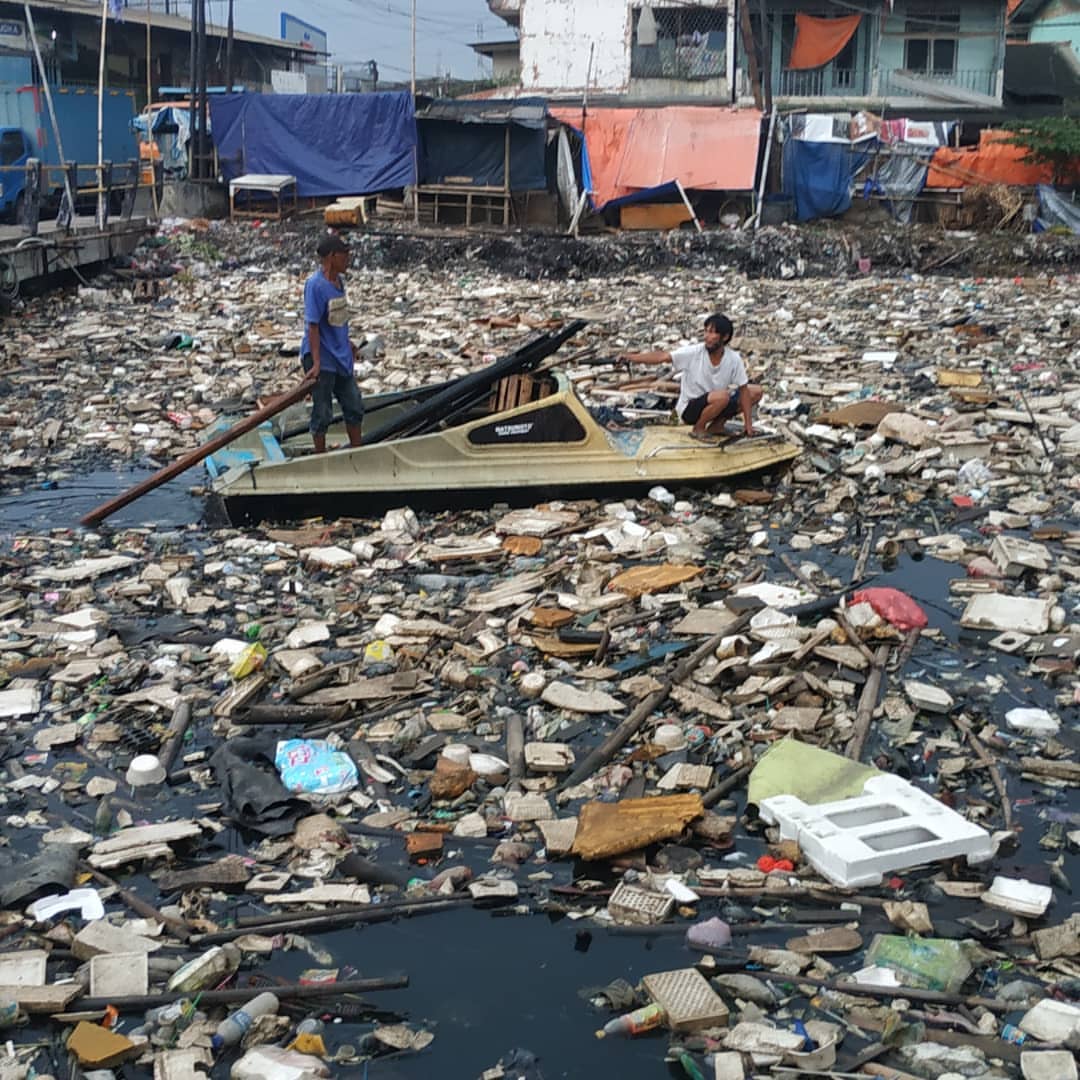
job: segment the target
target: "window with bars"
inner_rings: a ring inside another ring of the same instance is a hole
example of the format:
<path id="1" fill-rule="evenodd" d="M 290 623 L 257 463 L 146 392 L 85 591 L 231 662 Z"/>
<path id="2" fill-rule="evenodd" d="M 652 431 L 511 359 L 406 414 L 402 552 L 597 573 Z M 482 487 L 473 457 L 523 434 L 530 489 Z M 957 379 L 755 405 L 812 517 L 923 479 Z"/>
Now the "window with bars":
<path id="1" fill-rule="evenodd" d="M 905 23 L 904 65 L 907 70 L 930 75 L 950 75 L 956 72 L 960 18 L 959 11 L 937 8 L 931 5 L 920 5 L 908 7 Z"/>
<path id="2" fill-rule="evenodd" d="M 631 56 L 631 77 L 639 78 L 703 79 L 721 77 L 726 74 L 727 40 L 727 8 L 684 5 L 675 6 L 651 6 L 652 21 L 655 26 L 655 43 L 639 43 L 639 33 L 644 5 L 632 8 L 633 40 Z"/>

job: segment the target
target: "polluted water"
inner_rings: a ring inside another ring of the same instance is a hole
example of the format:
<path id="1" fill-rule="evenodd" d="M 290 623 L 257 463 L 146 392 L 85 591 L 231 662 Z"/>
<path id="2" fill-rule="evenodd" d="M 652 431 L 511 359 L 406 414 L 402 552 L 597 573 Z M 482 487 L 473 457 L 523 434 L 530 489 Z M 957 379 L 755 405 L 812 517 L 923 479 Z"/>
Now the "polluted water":
<path id="1" fill-rule="evenodd" d="M 440 240 L 364 238 L 354 274 L 363 287 L 364 393 L 454 379 L 517 347 L 530 333 L 581 313 L 590 322 L 558 362 L 613 436 L 672 421 L 672 372 L 605 363 L 621 352 L 697 341 L 705 315 L 724 308 L 763 397 L 754 423 L 799 447 L 790 469 L 699 488 L 661 487 L 530 505 L 412 509 L 223 527 L 209 523 L 209 478 L 200 465 L 91 530 L 76 524 L 85 511 L 189 450 L 219 414 L 240 417 L 296 381 L 301 286 L 316 228 L 170 224 L 135 256 L 166 283 L 154 305 L 134 303 L 122 276 L 25 301 L 0 350 L 39 330 L 46 381 L 25 415 L 0 398 L 6 493 L 0 497 L 0 779 L 6 842 L 0 849 L 0 1001 L 9 1076 L 432 1077 L 911 1075 L 1010 1078 L 1072 1075 L 1080 1039 L 1078 743 L 1080 390 L 1072 280 L 1029 261 L 998 277 L 935 276 L 908 264 L 866 274 L 837 262 L 783 281 L 716 264 L 681 236 L 642 247 L 618 237 L 584 245 L 594 266 L 571 281 L 526 273 L 527 252 L 462 260 Z"/>

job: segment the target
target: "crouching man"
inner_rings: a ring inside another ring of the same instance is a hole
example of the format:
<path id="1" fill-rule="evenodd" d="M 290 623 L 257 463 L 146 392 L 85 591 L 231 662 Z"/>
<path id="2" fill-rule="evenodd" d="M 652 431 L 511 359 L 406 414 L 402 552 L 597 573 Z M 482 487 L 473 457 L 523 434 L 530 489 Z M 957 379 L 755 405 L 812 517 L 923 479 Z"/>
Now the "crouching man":
<path id="1" fill-rule="evenodd" d="M 703 442 L 710 442 L 723 431 L 726 421 L 741 413 L 746 436 L 755 435 L 752 420 L 753 410 L 763 395 L 762 386 L 749 382 L 745 365 L 739 353 L 729 347 L 735 327 L 727 316 L 717 313 L 706 318 L 702 343 L 676 349 L 671 352 L 661 350 L 622 354 L 617 358 L 622 363 L 671 364 L 676 372 L 682 375 L 680 392 L 676 410 L 682 421 L 691 425 L 691 436 Z"/>

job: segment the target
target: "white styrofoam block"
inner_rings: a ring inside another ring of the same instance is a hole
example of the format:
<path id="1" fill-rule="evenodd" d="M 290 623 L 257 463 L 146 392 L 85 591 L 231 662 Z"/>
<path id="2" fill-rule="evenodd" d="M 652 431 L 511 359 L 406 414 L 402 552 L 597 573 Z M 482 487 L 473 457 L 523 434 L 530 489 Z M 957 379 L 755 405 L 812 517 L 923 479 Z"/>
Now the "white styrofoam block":
<path id="1" fill-rule="evenodd" d="M 879 884 L 885 874 L 942 859 L 965 856 L 970 864 L 991 859 L 995 850 L 991 835 L 905 780 L 891 775 L 877 775 L 867 780 L 861 796 L 825 804 L 809 805 L 794 796 L 780 795 L 761 800 L 760 811 L 767 823 L 780 825 L 781 838 L 795 840 L 810 863 L 832 883 L 850 888 Z"/>

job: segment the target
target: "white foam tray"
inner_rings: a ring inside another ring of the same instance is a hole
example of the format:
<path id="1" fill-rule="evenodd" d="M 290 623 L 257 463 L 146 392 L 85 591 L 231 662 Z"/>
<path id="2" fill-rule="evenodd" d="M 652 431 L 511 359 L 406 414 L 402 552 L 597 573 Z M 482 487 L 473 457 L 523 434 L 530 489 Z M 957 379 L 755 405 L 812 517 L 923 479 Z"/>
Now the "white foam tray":
<path id="1" fill-rule="evenodd" d="M 760 813 L 769 824 L 779 824 L 782 838 L 796 841 L 807 860 L 828 880 L 845 888 L 878 884 L 886 874 L 941 859 L 965 856 L 970 864 L 985 861 L 994 855 L 995 848 L 990 834 L 903 779 L 889 775 L 878 775 L 867 780 L 861 796 L 824 804 L 810 805 L 791 795 L 779 795 L 761 800 Z"/>

